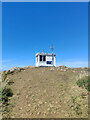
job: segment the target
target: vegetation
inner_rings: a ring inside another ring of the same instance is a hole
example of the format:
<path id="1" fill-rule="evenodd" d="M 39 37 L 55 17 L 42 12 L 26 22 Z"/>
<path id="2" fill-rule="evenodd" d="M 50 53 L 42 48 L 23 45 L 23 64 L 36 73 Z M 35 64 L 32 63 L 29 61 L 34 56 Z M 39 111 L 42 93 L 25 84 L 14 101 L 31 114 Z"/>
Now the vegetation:
<path id="1" fill-rule="evenodd" d="M 78 80 L 77 83 L 78 86 L 83 88 L 88 89 L 86 90 L 90 92 L 90 76 L 86 76 L 83 78 Z"/>
<path id="2" fill-rule="evenodd" d="M 5 81 L 7 77 L 7 74 L 3 74 L 2 77 L 2 81 Z"/>
<path id="3" fill-rule="evenodd" d="M 11 89 L 9 88 L 4 87 L 2 90 L 2 102 L 3 104 L 7 104 L 8 102 L 8 98 L 13 96 L 13 93 Z"/>
<path id="4" fill-rule="evenodd" d="M 79 102 L 82 97 L 81 96 L 77 96 L 73 97 L 72 95 L 72 101 L 73 105 L 71 106 L 75 112 L 77 116 L 78 115 L 82 114 L 81 106 L 80 101 L 78 104 L 78 100 Z"/>
<path id="5" fill-rule="evenodd" d="M 40 68 L 36 67 L 32 67 L 35 69 L 31 69 L 31 67 L 24 68 L 26 69 L 20 68 L 21 73 L 18 70 L 12 73 L 8 73 L 8 71 L 4 73 L 3 74 L 7 73 L 6 75 L 7 75 L 4 82 L 2 82 L 3 89 L 1 90 L 2 96 L 1 100 L 3 101 L 2 114 L 4 119 L 5 118 L 27 118 L 32 117 L 30 118 L 37 117 L 35 118 L 42 117 L 49 118 L 55 117 L 59 117 L 64 118 L 62 117 L 72 118 L 76 118 L 74 117 L 80 118 L 80 117 L 84 118 L 88 117 L 88 92 L 87 90 L 90 90 L 90 89 L 88 89 L 88 84 L 90 80 L 88 77 L 84 77 L 83 79 L 79 79 L 78 81 L 79 75 L 84 76 L 88 75 L 88 71 L 81 68 L 78 69 L 70 68 L 65 71 L 62 72 L 61 70 L 63 67 L 62 68 L 58 67 L 53 68 L 53 70 L 51 73 L 51 68 L 49 67 L 42 67 Z M 81 89 L 78 87 L 87 88 L 85 89 Z M 17 71 L 18 73 L 18 74 L 16 73 Z M 76 83 L 77 80 L 77 85 Z M 76 86 L 78 85 L 79 87 Z M 14 92 L 14 96 L 13 94 Z"/>
<path id="6" fill-rule="evenodd" d="M 14 83 L 13 79 L 12 79 L 8 81 L 8 85 L 12 85 Z"/>
<path id="7" fill-rule="evenodd" d="M 13 79 L 9 79 L 8 76 L 9 73 L 10 75 L 10 71 L 3 71 L 2 75 L 2 79 L 3 83 L 1 84 L 4 84 L 2 88 L 1 86 L 0 93 L 0 101 L 2 101 L 2 114 L 5 119 L 6 116 L 6 118 L 10 116 L 10 113 L 11 109 L 9 107 L 10 103 L 9 102 L 10 97 L 14 96 L 13 95 L 12 89 L 7 86 L 10 85 L 14 83 Z"/>

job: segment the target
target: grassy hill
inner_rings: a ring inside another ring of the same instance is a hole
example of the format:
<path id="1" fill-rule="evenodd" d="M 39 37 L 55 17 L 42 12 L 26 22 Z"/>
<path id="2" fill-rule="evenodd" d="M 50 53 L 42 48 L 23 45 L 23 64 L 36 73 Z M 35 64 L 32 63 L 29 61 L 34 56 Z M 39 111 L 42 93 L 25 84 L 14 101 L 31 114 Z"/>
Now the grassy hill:
<path id="1" fill-rule="evenodd" d="M 3 75 L 5 78 L 2 83 L 3 88 L 6 88 L 4 87 L 11 89 L 10 93 L 11 92 L 13 92 L 13 94 L 11 98 L 9 95 L 7 104 L 3 103 L 3 117 L 20 118 L 77 118 L 82 118 L 80 117 L 87 118 L 88 116 L 88 91 L 83 85 L 82 81 L 78 82 L 78 80 L 81 80 L 85 78 L 88 74 L 88 70 L 85 68 L 86 69 L 78 68 L 65 68 L 64 70 L 59 67 L 52 68 L 50 67 L 42 67 L 38 68 L 34 67 L 27 67 L 20 71 L 16 71 L 12 73 L 6 74 L 6 77 Z M 81 83 L 81 87 L 80 85 Z"/>

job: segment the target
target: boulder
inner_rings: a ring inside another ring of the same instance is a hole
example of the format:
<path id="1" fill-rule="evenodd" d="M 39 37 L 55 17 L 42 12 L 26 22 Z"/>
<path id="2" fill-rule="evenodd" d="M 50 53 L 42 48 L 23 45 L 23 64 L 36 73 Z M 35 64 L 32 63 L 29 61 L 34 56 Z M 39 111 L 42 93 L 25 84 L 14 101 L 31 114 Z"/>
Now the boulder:
<path id="1" fill-rule="evenodd" d="M 53 71 L 55 69 L 53 67 L 49 70 Z"/>
<path id="2" fill-rule="evenodd" d="M 12 73 L 16 71 L 20 71 L 20 68 L 18 67 L 14 67 L 10 69 L 11 74 Z"/>
<path id="3" fill-rule="evenodd" d="M 59 66 L 60 71 L 66 71 L 70 68 L 63 65 L 61 66 Z"/>
<path id="4" fill-rule="evenodd" d="M 59 68 L 68 68 L 66 66 L 62 65 L 63 66 L 59 66 Z"/>

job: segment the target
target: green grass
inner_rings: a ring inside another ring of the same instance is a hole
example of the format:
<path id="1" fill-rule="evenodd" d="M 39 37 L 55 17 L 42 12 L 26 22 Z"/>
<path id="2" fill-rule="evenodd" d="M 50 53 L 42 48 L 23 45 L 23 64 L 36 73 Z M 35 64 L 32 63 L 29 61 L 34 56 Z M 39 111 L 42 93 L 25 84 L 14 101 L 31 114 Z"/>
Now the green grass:
<path id="1" fill-rule="evenodd" d="M 88 89 L 86 90 L 90 92 L 90 76 L 86 76 L 83 78 L 78 80 L 77 83 L 78 86 L 83 88 Z"/>
<path id="2" fill-rule="evenodd" d="M 2 100 L 3 104 L 7 104 L 8 102 L 8 98 L 13 96 L 13 93 L 11 89 L 9 88 L 4 87 L 2 90 Z"/>
<path id="3" fill-rule="evenodd" d="M 13 95 L 12 89 L 5 86 L 6 87 L 3 87 L 1 91 L 2 95 L 1 97 L 3 109 L 2 111 L 2 115 L 5 119 L 6 116 L 7 118 L 10 117 L 11 110 L 9 101 L 9 97 L 12 97 Z"/>

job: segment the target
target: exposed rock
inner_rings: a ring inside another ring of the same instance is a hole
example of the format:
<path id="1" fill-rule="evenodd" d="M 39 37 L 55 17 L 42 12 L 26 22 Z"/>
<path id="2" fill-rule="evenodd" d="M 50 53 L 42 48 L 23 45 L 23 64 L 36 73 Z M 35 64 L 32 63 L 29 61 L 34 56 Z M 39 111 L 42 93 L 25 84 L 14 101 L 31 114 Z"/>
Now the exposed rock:
<path id="1" fill-rule="evenodd" d="M 28 98 L 28 95 L 25 97 Z"/>
<path id="2" fill-rule="evenodd" d="M 22 110 L 22 107 L 20 107 L 19 110 Z"/>
<path id="3" fill-rule="evenodd" d="M 72 72 L 75 73 L 74 69 Z"/>
<path id="4" fill-rule="evenodd" d="M 14 67 L 10 69 L 11 74 L 12 73 L 16 71 L 20 71 L 20 68 L 18 67 Z"/>
<path id="5" fill-rule="evenodd" d="M 63 65 L 61 66 L 58 67 L 58 69 L 61 69 L 59 70 L 64 72 L 68 70 L 70 68 Z"/>
<path id="6" fill-rule="evenodd" d="M 62 65 L 63 66 L 59 66 L 59 68 L 68 68 L 66 66 Z"/>
<path id="7" fill-rule="evenodd" d="M 30 107 L 30 104 L 28 104 L 28 107 Z"/>
<path id="8" fill-rule="evenodd" d="M 43 102 L 41 101 L 39 101 L 39 104 L 43 104 Z"/>
<path id="9" fill-rule="evenodd" d="M 41 113 L 42 112 L 38 112 L 37 115 L 40 115 Z"/>
<path id="10" fill-rule="evenodd" d="M 24 67 L 24 69 L 30 68 L 34 68 L 34 66 L 28 66 Z"/>
<path id="11" fill-rule="evenodd" d="M 53 71 L 55 69 L 53 67 L 49 70 Z"/>
<path id="12" fill-rule="evenodd" d="M 46 109 L 49 111 L 51 108 Z"/>

